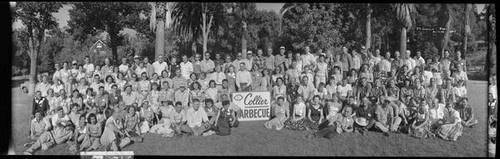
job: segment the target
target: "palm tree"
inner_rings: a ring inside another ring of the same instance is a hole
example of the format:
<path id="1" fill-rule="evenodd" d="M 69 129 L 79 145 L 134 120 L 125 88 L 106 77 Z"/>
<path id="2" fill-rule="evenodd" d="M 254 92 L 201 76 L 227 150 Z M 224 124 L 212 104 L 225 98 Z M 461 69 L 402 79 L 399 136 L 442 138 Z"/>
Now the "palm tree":
<path id="1" fill-rule="evenodd" d="M 463 55 L 466 55 L 467 51 L 467 36 L 470 34 L 471 30 L 469 24 L 469 12 L 472 6 L 472 4 L 465 4 L 465 17 L 466 21 L 465 19 L 464 36 L 464 46 Z"/>
<path id="2" fill-rule="evenodd" d="M 367 13 L 366 16 L 367 20 L 366 18 L 366 41 L 365 46 L 367 50 L 371 47 L 371 15 L 373 11 L 373 10 L 370 5 L 370 3 L 367 3 L 366 8 Z"/>
<path id="3" fill-rule="evenodd" d="M 249 16 L 251 13 L 251 11 L 256 9 L 256 4 L 254 3 L 237 3 L 231 8 L 236 12 L 234 12 L 241 21 L 242 31 L 242 42 L 241 40 L 242 46 L 242 53 L 243 57 L 246 57 L 247 47 L 247 38 L 246 40 L 247 32 L 247 20 Z"/>
<path id="4" fill-rule="evenodd" d="M 441 52 L 442 57 L 444 57 L 444 53 L 446 49 L 447 51 L 448 44 L 450 40 L 450 31 L 452 24 L 453 19 L 452 12 L 452 6 L 449 4 L 445 4 L 444 7 L 445 5 L 446 14 L 448 15 L 448 19 L 446 25 L 446 31 L 444 37 L 442 41 Z"/>
<path id="5" fill-rule="evenodd" d="M 209 35 L 212 29 L 217 28 L 215 23 L 217 18 L 221 17 L 224 10 L 224 6 L 220 3 L 209 3 L 187 2 L 183 2 L 179 3 L 175 3 L 172 7 L 172 11 L 173 27 L 175 33 L 180 36 L 186 41 L 193 41 L 194 46 L 194 42 L 201 38 L 203 47 L 203 52 L 207 52 L 207 47 Z"/>
<path id="6" fill-rule="evenodd" d="M 397 4 L 393 4 L 392 6 L 395 11 L 396 15 L 396 19 L 397 19 L 401 26 L 400 48 L 400 50 L 401 54 L 402 53 L 406 52 L 407 36 L 407 30 L 411 28 L 413 26 L 414 20 L 413 16 L 411 15 L 416 12 L 416 8 L 415 4 L 407 3 L 399 3 Z"/>
<path id="7" fill-rule="evenodd" d="M 156 35 L 155 40 L 155 57 L 157 57 L 164 54 L 164 46 L 165 42 L 164 33 L 165 29 L 169 26 L 167 21 L 168 19 L 168 13 L 171 12 L 172 3 L 166 2 L 150 2 L 148 3 L 151 7 L 150 22 L 150 29 L 155 31 Z"/>
<path id="8" fill-rule="evenodd" d="M 280 10 L 279 17 L 279 28 L 280 26 L 279 30 L 279 32 L 280 30 L 279 35 L 281 35 L 283 31 L 282 30 L 282 20 L 284 16 L 287 12 L 287 11 L 296 6 L 295 3 L 285 3 Z"/>

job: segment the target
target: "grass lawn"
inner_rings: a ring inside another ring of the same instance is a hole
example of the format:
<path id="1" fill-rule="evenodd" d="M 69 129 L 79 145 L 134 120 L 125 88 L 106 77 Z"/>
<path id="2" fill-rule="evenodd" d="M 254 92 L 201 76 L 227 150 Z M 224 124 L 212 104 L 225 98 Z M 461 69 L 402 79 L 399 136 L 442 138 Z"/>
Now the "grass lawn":
<path id="1" fill-rule="evenodd" d="M 405 134 L 392 134 L 388 137 L 376 132 L 368 132 L 365 137 L 357 133 L 341 134 L 334 139 L 315 139 L 309 140 L 305 139 L 306 132 L 300 132 L 285 130 L 278 131 L 265 129 L 263 125 L 264 121 L 241 122 L 240 127 L 233 129 L 230 136 L 223 137 L 214 135 L 207 137 L 202 136 L 176 139 L 170 138 L 163 138 L 159 135 L 153 134 L 145 134 L 143 143 L 136 143 L 124 148 L 124 151 L 132 151 L 137 155 L 245 155 L 250 156 L 263 155 L 282 156 L 286 155 L 303 156 L 323 156 L 327 155 L 334 156 L 431 156 L 454 157 L 487 157 L 487 129 L 486 125 L 487 117 L 486 97 L 487 85 L 486 81 L 468 81 L 468 87 L 469 103 L 474 107 L 475 115 L 479 122 L 473 129 L 465 128 L 462 136 L 458 138 L 458 142 L 451 142 L 436 138 L 426 139 L 417 139 Z M 27 135 L 29 127 L 28 122 L 28 117 L 31 111 L 31 99 L 28 99 L 26 94 L 22 93 L 18 86 L 12 89 L 12 109 L 13 113 L 12 126 L 12 138 L 11 145 L 17 154 L 21 154 L 27 149 L 22 145 L 28 141 Z M 62 144 L 45 151 L 37 151 L 34 155 L 71 155 L 67 144 Z"/>

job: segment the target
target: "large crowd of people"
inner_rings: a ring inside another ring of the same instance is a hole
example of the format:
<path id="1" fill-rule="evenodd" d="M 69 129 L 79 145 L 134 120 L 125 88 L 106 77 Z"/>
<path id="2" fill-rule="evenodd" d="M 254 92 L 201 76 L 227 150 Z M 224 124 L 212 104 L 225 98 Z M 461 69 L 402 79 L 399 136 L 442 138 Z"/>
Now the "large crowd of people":
<path id="1" fill-rule="evenodd" d="M 343 47 L 341 52 L 318 49 L 313 54 L 309 47 L 302 48 L 301 53 L 288 51 L 282 45 L 276 55 L 272 48 L 260 49 L 254 54 L 249 50 L 244 58 L 241 52 L 234 57 L 217 53 L 196 54 L 191 58 L 184 54 L 179 61 L 174 55 L 168 58 L 159 55 L 154 63 L 150 63 L 147 57 L 134 56 L 133 61 L 123 57 L 119 65 L 112 65 L 110 59 L 105 59 L 103 64 L 92 63 L 88 56 L 82 61 L 63 62 L 55 65 L 55 72 L 50 75 L 39 75 L 33 105 L 32 118 L 29 133 L 30 137 L 25 154 L 32 154 L 39 149 L 48 149 L 53 145 L 70 142 L 70 149 L 77 152 L 102 149 L 116 151 L 134 142 L 143 142 L 142 134 L 153 133 L 168 137 L 230 135 L 232 129 L 238 127 L 242 108 L 232 102 L 232 92 L 265 91 L 271 92 L 271 119 L 263 124 L 265 128 L 280 130 L 285 129 L 300 131 L 312 130 L 305 138 L 323 137 L 332 138 L 335 134 L 358 132 L 362 134 L 369 132 L 381 132 L 387 136 L 392 133 L 403 133 L 420 138 L 438 137 L 445 140 L 456 141 L 465 127 L 472 127 L 477 123 L 473 109 L 468 103 L 466 84 L 467 84 L 466 64 L 459 51 L 455 52 L 452 58 L 447 50 L 443 57 L 437 56 L 424 59 L 418 50 L 413 58 L 410 51 L 381 54 L 379 49 L 371 52 L 364 48 L 351 48 Z"/>

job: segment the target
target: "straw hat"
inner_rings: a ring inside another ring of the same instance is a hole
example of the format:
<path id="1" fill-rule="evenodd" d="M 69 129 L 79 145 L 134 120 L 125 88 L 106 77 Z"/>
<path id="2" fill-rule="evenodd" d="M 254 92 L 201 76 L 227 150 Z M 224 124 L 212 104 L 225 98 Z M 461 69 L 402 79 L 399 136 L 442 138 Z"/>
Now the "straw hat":
<path id="1" fill-rule="evenodd" d="M 358 119 L 357 117 L 355 121 L 358 125 L 363 126 L 367 126 L 368 124 L 366 119 L 362 117 L 358 117 Z"/>

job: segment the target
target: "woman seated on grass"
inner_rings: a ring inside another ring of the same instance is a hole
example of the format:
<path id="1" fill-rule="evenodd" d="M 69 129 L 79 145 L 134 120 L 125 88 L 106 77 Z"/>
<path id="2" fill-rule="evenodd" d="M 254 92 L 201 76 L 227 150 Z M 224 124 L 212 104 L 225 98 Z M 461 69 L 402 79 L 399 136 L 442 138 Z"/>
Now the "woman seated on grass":
<path id="1" fill-rule="evenodd" d="M 207 114 L 207 116 L 209 120 L 210 125 L 211 125 L 215 126 L 216 122 L 214 121 L 216 121 L 216 117 L 218 112 L 218 110 L 214 105 L 214 101 L 212 99 L 208 98 L 206 99 L 205 100 L 205 105 L 204 109 Z"/>
<path id="2" fill-rule="evenodd" d="M 340 134 L 343 132 L 353 132 L 354 128 L 353 126 L 354 120 L 352 117 L 353 109 L 351 106 L 347 106 L 343 109 L 341 114 L 337 114 L 332 118 L 329 121 L 329 122 L 328 126 L 317 131 L 309 134 L 305 137 L 309 139 L 315 137 L 325 137 L 331 139 L 332 139 L 335 133 Z"/>
<path id="3" fill-rule="evenodd" d="M 316 95 L 311 99 L 313 99 L 312 103 L 308 108 L 307 118 L 308 120 L 308 127 L 305 128 L 308 128 L 310 130 L 318 130 L 319 124 L 323 122 L 324 117 L 323 112 L 323 105 L 321 104 L 320 97 L 317 95 Z"/>
<path id="4" fill-rule="evenodd" d="M 174 111 L 171 111 L 169 115 L 170 121 L 170 125 L 169 127 L 170 131 L 167 131 L 167 134 L 163 136 L 166 137 L 172 137 L 176 136 L 177 137 L 182 137 L 181 126 L 186 119 L 186 114 L 185 110 L 184 110 L 181 102 L 176 102 L 174 109 Z"/>
<path id="5" fill-rule="evenodd" d="M 277 98 L 277 102 L 272 105 L 272 110 L 274 110 L 275 117 L 269 121 L 267 122 L 265 122 L 264 126 L 269 129 L 272 129 L 275 125 L 276 129 L 276 130 L 280 130 L 284 127 L 284 123 L 290 116 L 289 109 L 290 111 L 288 104 L 287 105 L 284 101 L 284 96 L 280 96 Z"/>
<path id="6" fill-rule="evenodd" d="M 162 134 L 162 137 L 168 137 L 166 136 L 169 132 L 170 126 L 172 120 L 170 117 L 171 112 L 174 111 L 174 107 L 172 102 L 170 101 L 164 102 L 166 101 L 162 102 L 159 108 L 159 115 L 161 118 L 158 123 L 151 128 L 150 132 L 153 133 Z"/>
<path id="7" fill-rule="evenodd" d="M 327 105 L 328 111 L 328 115 L 327 113 L 326 119 L 331 121 L 332 118 L 338 113 L 339 113 L 343 106 L 339 99 L 338 93 L 333 93 L 332 96 L 331 100 L 328 100 Z"/>
<path id="8" fill-rule="evenodd" d="M 109 116 L 105 124 L 105 127 L 100 140 L 101 144 L 104 146 L 107 151 L 109 150 L 114 151 L 118 151 L 129 144 L 131 140 L 127 136 L 126 132 L 123 129 L 121 120 L 117 117 L 119 117 L 119 112 L 114 112 L 118 109 L 109 109 L 107 112 L 107 116 Z"/>
<path id="9" fill-rule="evenodd" d="M 74 126 L 76 126 L 73 137 L 73 145 L 70 146 L 70 151 L 76 151 L 79 146 L 79 151 L 82 151 L 81 145 L 82 145 L 85 138 L 87 138 L 88 133 L 88 128 L 86 124 L 86 119 L 85 115 L 80 115 L 78 120 L 79 124 Z"/>
<path id="10" fill-rule="evenodd" d="M 464 127 L 468 127 L 472 128 L 474 125 L 478 123 L 474 116 L 474 112 L 472 108 L 468 103 L 468 98 L 462 98 L 458 104 L 457 105 L 457 109 L 456 109 L 459 113 L 462 120 L 462 122 L 461 122 Z"/>
<path id="11" fill-rule="evenodd" d="M 307 129 L 306 126 L 307 126 L 306 111 L 306 106 L 303 100 L 303 97 L 301 96 L 297 96 L 295 105 L 293 106 L 293 110 L 290 118 L 288 118 L 288 120 L 284 122 L 284 125 L 286 129 L 303 131 Z"/>
<path id="12" fill-rule="evenodd" d="M 419 138 L 427 138 L 433 136 L 434 136 L 430 130 L 430 123 L 428 107 L 426 109 L 424 105 L 425 104 L 425 100 L 422 100 L 422 101 L 419 108 L 418 109 L 416 117 L 413 121 L 410 126 L 410 131 L 409 131 L 411 136 Z"/>
<path id="13" fill-rule="evenodd" d="M 37 150 L 41 148 L 42 150 L 46 150 L 53 146 L 54 145 L 62 144 L 72 138 L 73 134 L 74 126 L 69 119 L 64 121 L 58 122 L 55 128 L 51 131 L 47 131 L 42 134 L 33 145 L 24 152 L 25 155 L 31 155 Z"/>
<path id="14" fill-rule="evenodd" d="M 218 110 L 217 114 L 214 118 L 216 119 L 215 122 L 216 125 L 214 126 L 208 131 L 203 134 L 205 136 L 216 134 L 222 136 L 226 136 L 231 134 L 231 122 L 235 120 L 236 116 L 236 112 L 233 110 L 229 109 L 230 103 L 229 101 L 223 101 L 222 103 L 222 107 Z"/>
<path id="15" fill-rule="evenodd" d="M 139 116 L 136 112 L 136 110 L 134 106 L 129 106 L 125 109 L 128 113 L 125 116 L 125 131 L 127 135 L 128 136 L 135 142 L 142 142 L 141 132 L 140 131 L 139 126 L 140 122 L 139 120 Z"/>
<path id="16" fill-rule="evenodd" d="M 100 138 L 102 134 L 102 127 L 97 118 L 95 114 L 91 113 L 90 113 L 87 118 L 88 121 L 87 126 L 87 135 L 82 142 L 82 143 L 80 146 L 80 151 L 90 151 L 99 149 L 101 145 L 100 140 Z"/>
<path id="17" fill-rule="evenodd" d="M 440 125 L 438 127 L 435 133 L 437 135 L 443 139 L 446 140 L 451 141 L 455 141 L 459 138 L 458 137 L 462 135 L 463 127 L 461 123 L 460 113 L 453 108 L 453 104 L 449 103 L 447 103 L 444 112 L 444 122 Z"/>
<path id="18" fill-rule="evenodd" d="M 150 129 L 153 124 L 153 121 L 155 117 L 155 115 L 152 109 L 150 108 L 149 103 L 148 101 L 144 101 L 142 104 L 140 111 L 140 119 L 141 123 L 139 124 L 140 126 L 140 133 L 145 133 L 149 132 Z"/>

